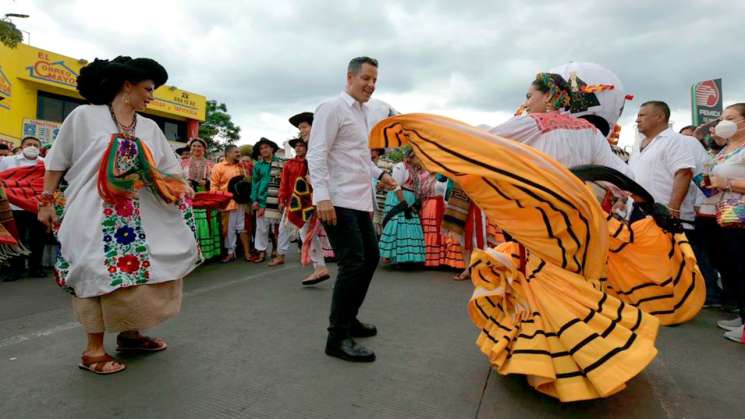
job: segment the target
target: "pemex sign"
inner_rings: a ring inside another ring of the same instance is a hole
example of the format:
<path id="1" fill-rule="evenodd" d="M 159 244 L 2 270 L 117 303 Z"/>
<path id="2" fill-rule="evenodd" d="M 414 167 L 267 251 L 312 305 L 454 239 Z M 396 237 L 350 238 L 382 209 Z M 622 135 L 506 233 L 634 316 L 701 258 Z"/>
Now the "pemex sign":
<path id="1" fill-rule="evenodd" d="M 700 125 L 720 118 L 723 108 L 722 87 L 722 83 L 721 79 L 713 79 L 699 82 L 693 85 L 691 89 L 692 117 L 693 125 Z"/>

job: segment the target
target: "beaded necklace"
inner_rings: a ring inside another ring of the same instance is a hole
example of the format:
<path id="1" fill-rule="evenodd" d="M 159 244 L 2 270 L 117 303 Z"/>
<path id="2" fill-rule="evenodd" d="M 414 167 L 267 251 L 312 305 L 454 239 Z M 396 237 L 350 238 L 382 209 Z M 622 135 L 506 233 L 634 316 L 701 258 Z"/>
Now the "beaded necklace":
<path id="1" fill-rule="evenodd" d="M 126 126 L 120 123 L 111 105 L 108 105 L 109 110 L 112 118 L 118 130 L 123 134 L 127 136 L 134 136 L 137 122 L 137 117 L 136 112 L 130 125 L 126 125 Z"/>

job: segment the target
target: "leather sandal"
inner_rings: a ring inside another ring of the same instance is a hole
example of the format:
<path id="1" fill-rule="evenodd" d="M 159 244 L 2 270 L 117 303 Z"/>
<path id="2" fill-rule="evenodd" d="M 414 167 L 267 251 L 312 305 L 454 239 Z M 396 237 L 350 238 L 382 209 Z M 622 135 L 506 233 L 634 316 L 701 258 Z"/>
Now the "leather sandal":
<path id="1" fill-rule="evenodd" d="M 81 363 L 79 364 L 79 368 L 99 375 L 106 375 L 118 373 L 126 369 L 126 365 L 122 362 L 112 357 L 108 354 L 102 354 L 104 355 L 94 356 L 83 355 L 81 358 Z M 105 370 L 105 367 L 109 364 L 117 364 L 121 367 L 110 370 Z"/>
<path id="2" fill-rule="evenodd" d="M 122 337 L 120 334 L 117 338 L 117 352 L 158 352 L 167 349 L 168 345 L 165 341 L 159 338 L 152 338 L 145 336 L 141 336 L 133 338 Z"/>
<path id="3" fill-rule="evenodd" d="M 470 270 L 468 269 L 465 270 L 456 276 L 454 276 L 453 280 L 458 281 L 462 281 L 469 280 L 470 278 Z"/>
<path id="4" fill-rule="evenodd" d="M 254 263 L 262 263 L 266 260 L 266 256 L 265 252 L 260 252 L 255 256 L 253 257 L 251 261 Z"/>
<path id="5" fill-rule="evenodd" d="M 276 257 L 267 265 L 270 267 L 272 267 L 282 265 L 285 263 L 284 258 L 285 257 L 279 258 L 281 257 Z"/>

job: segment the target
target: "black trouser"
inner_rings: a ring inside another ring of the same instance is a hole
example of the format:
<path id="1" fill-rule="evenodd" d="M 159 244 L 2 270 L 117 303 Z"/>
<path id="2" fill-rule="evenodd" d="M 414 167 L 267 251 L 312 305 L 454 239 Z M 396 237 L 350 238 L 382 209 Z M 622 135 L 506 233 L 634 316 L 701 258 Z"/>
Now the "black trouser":
<path id="1" fill-rule="evenodd" d="M 15 223 L 17 227 L 21 242 L 31 253 L 28 257 L 29 270 L 36 270 L 41 269 L 43 253 L 47 238 L 47 231 L 45 226 L 38 221 L 36 214 L 25 211 L 16 211 L 12 211 Z M 11 263 L 10 270 L 17 274 L 22 273 L 25 269 L 26 256 L 20 256 L 13 259 Z"/>
<path id="2" fill-rule="evenodd" d="M 692 231 L 686 231 L 687 236 L 695 254 L 699 268 L 704 278 L 706 287 L 706 302 L 711 304 L 716 303 L 722 303 L 722 290 L 719 286 L 717 280 L 717 272 L 715 268 L 715 258 L 718 258 L 721 253 L 718 237 L 717 238 L 719 227 L 715 218 L 711 217 L 697 216 L 695 220 L 695 229 Z"/>
<path id="3" fill-rule="evenodd" d="M 737 305 L 741 319 L 745 320 L 745 262 L 743 259 L 743 249 L 745 249 L 745 229 L 729 228 L 719 228 L 719 244 L 721 247 L 721 255 L 718 266 L 722 276 L 723 284 L 725 284 L 725 293 L 732 293 Z"/>
<path id="4" fill-rule="evenodd" d="M 376 234 L 369 212 L 362 211 L 339 207 L 335 207 L 337 221 L 336 225 L 323 224 L 337 259 L 338 272 L 333 292 L 328 332 L 330 340 L 340 340 L 349 336 L 350 329 L 357 317 L 358 311 L 364 300 L 379 260 L 379 252 Z"/>

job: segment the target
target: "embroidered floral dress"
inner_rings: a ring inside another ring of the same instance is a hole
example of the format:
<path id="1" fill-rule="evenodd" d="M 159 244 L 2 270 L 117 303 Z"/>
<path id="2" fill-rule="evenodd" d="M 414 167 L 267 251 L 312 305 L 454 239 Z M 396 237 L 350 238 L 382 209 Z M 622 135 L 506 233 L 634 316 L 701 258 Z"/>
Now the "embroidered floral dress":
<path id="1" fill-rule="evenodd" d="M 61 246 L 56 269 L 57 282 L 78 297 L 83 298 L 105 295 L 123 287 L 167 282 L 183 278 L 199 264 L 201 258 L 194 232 L 193 212 L 190 203 L 167 204 L 148 187 L 143 187 L 133 198 L 112 205 L 102 200 L 97 187 L 98 171 L 113 134 L 118 131 L 106 105 L 84 105 L 77 108 L 66 118 L 45 163 L 47 170 L 66 171 L 65 178 L 69 185 L 65 192 L 66 203 L 57 236 Z M 180 176 L 182 172 L 179 162 L 161 131 L 154 121 L 138 115 L 135 136 L 150 149 L 154 166 L 163 173 Z M 143 151 L 129 142 L 120 143 L 114 163 L 120 171 L 137 170 L 143 159 L 137 154 Z"/>

